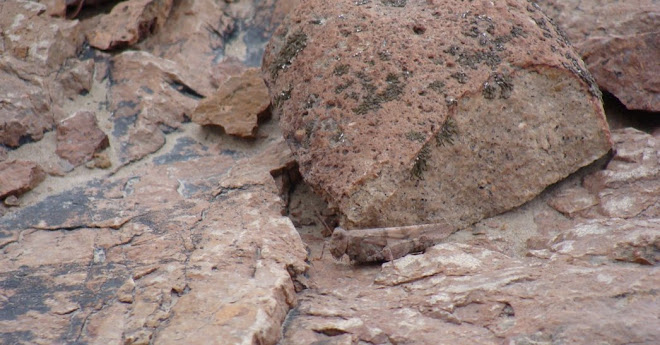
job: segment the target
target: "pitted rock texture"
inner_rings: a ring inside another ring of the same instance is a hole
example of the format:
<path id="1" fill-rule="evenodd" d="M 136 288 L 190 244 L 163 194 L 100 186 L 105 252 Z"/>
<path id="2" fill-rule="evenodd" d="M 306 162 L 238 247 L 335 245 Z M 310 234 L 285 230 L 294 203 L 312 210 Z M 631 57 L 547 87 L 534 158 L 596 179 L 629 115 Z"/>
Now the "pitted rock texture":
<path id="1" fill-rule="evenodd" d="M 658 330 L 660 313 L 658 262 L 660 258 L 660 220 L 657 215 L 643 212 L 625 219 L 594 212 L 577 212 L 570 218 L 547 205 L 555 196 L 567 194 L 582 197 L 582 193 L 569 193 L 592 175 L 618 176 L 618 183 L 610 183 L 608 193 L 626 192 L 646 181 L 651 187 L 658 177 L 648 173 L 660 166 L 649 134 L 628 128 L 613 133 L 616 151 L 627 157 L 638 157 L 624 162 L 615 156 L 603 170 L 602 163 L 593 164 L 552 187 L 530 202 L 512 211 L 478 222 L 474 227 L 456 232 L 445 242 L 427 249 L 423 254 L 411 255 L 377 266 L 352 265 L 346 258 L 338 262 L 331 258 L 319 235 L 309 230 L 314 226 L 303 227 L 301 234 L 312 250 L 308 288 L 299 294 L 299 303 L 287 319 L 282 344 L 463 344 L 516 344 L 654 344 L 660 341 Z M 301 208 L 293 208 L 302 196 L 293 191 L 290 212 L 297 214 Z"/>
<path id="2" fill-rule="evenodd" d="M 512 0 L 504 2 L 422 1 L 366 2 L 344 1 L 312 1 L 296 8 L 273 37 L 264 57 L 263 71 L 270 90 L 274 113 L 279 116 L 284 135 L 297 158 L 304 179 L 342 213 L 342 225 L 347 229 L 447 222 L 458 228 L 519 205 L 531 199 L 546 187 L 605 154 L 611 145 L 598 89 L 589 73 L 562 34 L 542 12 L 527 12 L 527 2 Z"/>
<path id="3" fill-rule="evenodd" d="M 656 0 L 619 1 L 615 0 L 535 0 L 547 14 L 556 19 L 557 23 L 566 33 L 583 59 L 599 86 L 613 94 L 630 109 L 637 109 L 649 111 L 660 111 L 660 40 L 660 6 Z M 532 10 L 538 9 L 531 5 Z"/>

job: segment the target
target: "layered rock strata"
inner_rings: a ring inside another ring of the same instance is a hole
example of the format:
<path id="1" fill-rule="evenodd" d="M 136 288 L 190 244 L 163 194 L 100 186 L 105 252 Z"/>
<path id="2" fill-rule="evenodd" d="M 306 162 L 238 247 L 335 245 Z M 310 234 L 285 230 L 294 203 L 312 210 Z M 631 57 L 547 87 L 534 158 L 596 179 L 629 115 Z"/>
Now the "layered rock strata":
<path id="1" fill-rule="evenodd" d="M 477 1 L 467 3 L 455 0 L 442 2 L 424 1 L 309 1 L 295 9 L 273 37 L 264 57 L 263 71 L 269 88 L 275 115 L 308 183 L 342 213 L 341 225 L 348 229 L 446 222 L 458 228 L 517 206 L 531 199 L 546 187 L 605 154 L 611 143 L 598 89 L 583 63 L 563 35 L 541 11 L 528 12 L 526 1 L 511 0 L 503 2 Z"/>

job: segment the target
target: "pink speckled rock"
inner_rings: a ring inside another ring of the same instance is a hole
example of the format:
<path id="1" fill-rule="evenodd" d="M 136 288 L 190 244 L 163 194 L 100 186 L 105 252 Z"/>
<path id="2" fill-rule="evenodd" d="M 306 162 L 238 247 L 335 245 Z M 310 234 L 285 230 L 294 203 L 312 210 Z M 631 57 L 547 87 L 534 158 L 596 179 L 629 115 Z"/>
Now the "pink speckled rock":
<path id="1" fill-rule="evenodd" d="M 264 57 L 263 71 L 269 87 L 275 115 L 308 183 L 342 213 L 341 223 L 346 229 L 446 222 L 458 228 L 517 206 L 531 199 L 546 187 L 606 153 L 611 143 L 598 89 L 586 68 L 562 34 L 541 11 L 527 11 L 528 3 L 522 0 L 465 2 L 451 1 L 308 1 L 294 10 L 273 37 Z"/>

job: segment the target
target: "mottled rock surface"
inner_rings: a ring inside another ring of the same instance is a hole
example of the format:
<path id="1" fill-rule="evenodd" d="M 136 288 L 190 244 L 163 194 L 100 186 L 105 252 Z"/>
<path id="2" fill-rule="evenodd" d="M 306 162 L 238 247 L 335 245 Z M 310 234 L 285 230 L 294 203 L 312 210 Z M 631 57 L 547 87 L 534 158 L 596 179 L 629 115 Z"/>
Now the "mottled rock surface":
<path id="1" fill-rule="evenodd" d="M 263 120 L 266 116 L 270 103 L 268 92 L 258 68 L 252 68 L 247 70 L 239 76 L 232 77 L 218 89 L 216 93 L 200 102 L 192 114 L 192 121 L 201 125 L 213 125 L 222 127 L 227 134 L 245 138 L 255 138 L 259 119 Z"/>
<path id="2" fill-rule="evenodd" d="M 630 109 L 637 109 L 649 111 L 660 111 L 660 49 L 660 7 L 657 1 L 653 0 L 619 1 L 615 0 L 537 0 L 545 12 L 556 20 L 558 25 L 563 28 L 590 70 L 599 86 L 613 94 Z"/>
<path id="3" fill-rule="evenodd" d="M 531 199 L 546 187 L 605 154 L 609 150 L 610 140 L 598 89 L 583 64 L 562 35 L 541 11 L 528 13 L 525 1 L 489 2 L 427 1 L 385 2 L 313 1 L 297 8 L 274 36 L 264 58 L 263 70 L 270 89 L 274 112 L 278 113 L 285 138 L 294 152 L 305 180 L 341 212 L 341 225 L 348 229 L 446 222 L 458 228 L 517 206 Z"/>
<path id="4" fill-rule="evenodd" d="M 561 182 L 529 203 L 515 210 L 477 223 L 474 227 L 457 232 L 443 243 L 430 248 L 422 254 L 410 255 L 379 266 L 354 266 L 345 259 L 339 262 L 332 260 L 316 228 L 322 225 L 302 227 L 301 234 L 311 248 L 310 287 L 299 294 L 300 301 L 287 320 L 282 344 L 308 344 L 317 343 L 340 344 L 426 344 L 453 343 L 500 344 L 562 343 L 581 344 L 654 344 L 660 341 L 657 287 L 660 282 L 658 267 L 660 248 L 660 220 L 657 214 L 642 212 L 625 219 L 596 212 L 574 212 L 571 219 L 549 207 L 557 197 L 575 196 L 575 209 L 599 208 L 591 202 L 583 202 L 585 192 L 574 192 L 583 182 L 599 176 L 620 176 L 619 183 L 609 185 L 608 195 L 627 191 L 645 181 L 652 187 L 660 178 L 649 173 L 650 166 L 659 167 L 658 150 L 653 137 L 637 130 L 626 129 L 613 132 L 616 152 L 637 152 L 635 160 L 628 160 L 621 166 L 621 157 L 612 159 L 604 170 L 594 165 Z M 299 204 L 313 205 L 304 192 L 294 192 L 291 198 L 292 216 L 305 209 Z"/>
<path id="5" fill-rule="evenodd" d="M 9 195 L 17 196 L 31 190 L 45 179 L 46 175 L 41 167 L 37 164 L 31 161 L 15 160 L 6 161 L 0 162 L 0 198 L 3 198 Z"/>
<path id="6" fill-rule="evenodd" d="M 165 25 L 128 50 L 105 53 L 83 44 L 78 36 L 93 29 L 107 12 L 93 6 L 103 1 L 87 0 L 75 21 L 51 18 L 43 5 L 30 1 L 0 0 L 2 80 L 0 106 L 21 110 L 25 103 L 49 122 L 40 140 L 27 135 L 16 148 L 0 144 L 0 163 L 9 170 L 40 165 L 51 176 L 21 195 L 8 194 L 0 204 L 0 344 L 263 344 L 390 344 L 485 343 L 658 344 L 658 206 L 650 202 L 657 183 L 657 129 L 614 131 L 615 153 L 555 184 L 529 203 L 460 231 L 422 255 L 410 255 L 386 265 L 356 265 L 332 258 L 324 242 L 338 222 L 335 212 L 301 180 L 294 157 L 282 138 L 277 117 L 260 121 L 258 137 L 246 141 L 188 121 L 191 110 L 231 77 L 259 64 L 264 43 L 286 12 L 298 1 L 175 1 Z M 58 156 L 55 124 L 78 111 L 92 111 L 111 145 L 78 168 Z M 0 190 L 20 177 L 43 175 L 30 169 L 0 177 Z M 639 202 L 614 202 L 624 208 L 600 207 L 625 195 L 641 197 Z M 385 1 L 394 7 L 412 1 Z M 30 103 L 16 95 L 29 95 Z M 27 115 L 17 122 L 34 120 Z"/>
<path id="7" fill-rule="evenodd" d="M 69 78 L 69 69 L 76 63 L 68 63 L 77 53 L 82 43 L 82 35 L 78 23 L 50 17 L 46 12 L 46 6 L 37 2 L 30 1 L 8 0 L 0 3 L 0 29 L 3 39 L 0 45 L 0 98 L 0 144 L 17 147 L 26 142 L 42 140 L 45 132 L 50 131 L 55 123 L 64 117 L 61 107 L 66 89 L 61 80 Z"/>
<path id="8" fill-rule="evenodd" d="M 135 44 L 148 36 L 163 27 L 173 5 L 173 0 L 131 0 L 120 2 L 114 6 L 109 14 L 101 18 L 100 22 L 87 36 L 90 45 L 101 50 L 107 50 L 127 47 Z"/>
<path id="9" fill-rule="evenodd" d="M 61 121 L 57 126 L 57 145 L 56 154 L 76 166 L 80 165 L 90 160 L 94 154 L 108 147 L 109 143 L 108 137 L 98 126 L 95 113 L 86 111 L 81 111 L 73 114 L 68 118 Z"/>

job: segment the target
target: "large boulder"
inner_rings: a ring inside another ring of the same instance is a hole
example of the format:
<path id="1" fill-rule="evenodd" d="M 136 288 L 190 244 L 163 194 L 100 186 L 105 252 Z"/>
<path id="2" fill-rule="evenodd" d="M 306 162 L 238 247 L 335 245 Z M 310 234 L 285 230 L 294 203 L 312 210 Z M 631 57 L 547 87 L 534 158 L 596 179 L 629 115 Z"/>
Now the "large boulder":
<path id="1" fill-rule="evenodd" d="M 522 0 L 465 2 L 457 0 L 440 1 L 311 1 L 296 8 L 274 35 L 265 53 L 263 70 L 272 100 L 274 115 L 279 117 L 284 136 L 295 155 L 304 179 L 342 213 L 341 225 L 347 229 L 445 222 L 458 228 L 517 206 L 531 199 L 546 187 L 607 153 L 611 143 L 598 88 L 585 66 L 563 35 L 541 11 L 528 11 L 528 3 Z"/>

